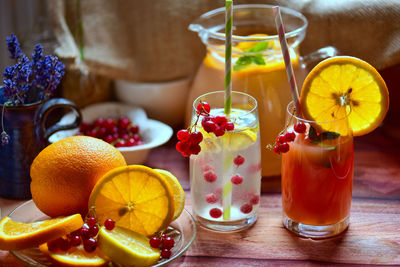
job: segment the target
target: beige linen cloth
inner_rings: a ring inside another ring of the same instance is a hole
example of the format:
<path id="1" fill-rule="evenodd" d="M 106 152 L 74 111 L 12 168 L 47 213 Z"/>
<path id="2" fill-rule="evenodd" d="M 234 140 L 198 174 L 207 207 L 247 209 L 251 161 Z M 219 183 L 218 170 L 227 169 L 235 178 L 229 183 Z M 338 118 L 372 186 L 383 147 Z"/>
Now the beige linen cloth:
<path id="1" fill-rule="evenodd" d="M 78 65 L 82 62 L 79 57 L 79 44 L 83 43 L 85 68 L 91 73 L 102 75 L 111 79 L 122 79 L 140 82 L 163 82 L 188 77 L 194 74 L 204 56 L 205 48 L 196 34 L 188 30 L 188 25 L 200 15 L 212 9 L 224 6 L 224 0 L 58 0 L 49 0 L 49 5 L 55 33 L 60 45 L 56 51 L 60 57 L 70 59 Z M 285 6 L 298 10 L 306 16 L 309 22 L 306 37 L 300 48 L 303 55 L 322 47 L 335 46 L 342 54 L 360 57 L 380 69 L 400 63 L 400 0 L 302 0 L 268 1 L 234 0 L 234 4 L 259 3 Z M 81 38 L 79 38 L 79 21 L 83 22 Z"/>

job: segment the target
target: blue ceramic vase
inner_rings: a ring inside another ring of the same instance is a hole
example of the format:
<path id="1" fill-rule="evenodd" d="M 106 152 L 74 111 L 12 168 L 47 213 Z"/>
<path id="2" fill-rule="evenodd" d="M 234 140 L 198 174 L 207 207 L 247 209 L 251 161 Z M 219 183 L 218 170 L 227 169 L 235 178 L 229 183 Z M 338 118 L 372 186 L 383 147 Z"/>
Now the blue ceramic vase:
<path id="1" fill-rule="evenodd" d="M 9 106 L 5 107 L 3 116 L 4 128 L 7 133 L 10 137 L 9 143 L 5 145 L 0 145 L 0 196 L 5 198 L 20 199 L 27 199 L 31 198 L 30 185 L 30 166 L 33 160 L 38 154 L 48 143 L 48 139 L 53 132 L 79 127 L 81 120 L 81 113 L 74 103 L 64 98 L 55 98 L 47 101 L 13 107 Z M 76 115 L 76 119 L 73 123 L 66 125 L 60 125 L 56 124 L 49 126 L 46 122 L 49 114 L 56 108 L 65 108 L 72 109 Z M 1 111 L 4 105 L 0 104 Z"/>

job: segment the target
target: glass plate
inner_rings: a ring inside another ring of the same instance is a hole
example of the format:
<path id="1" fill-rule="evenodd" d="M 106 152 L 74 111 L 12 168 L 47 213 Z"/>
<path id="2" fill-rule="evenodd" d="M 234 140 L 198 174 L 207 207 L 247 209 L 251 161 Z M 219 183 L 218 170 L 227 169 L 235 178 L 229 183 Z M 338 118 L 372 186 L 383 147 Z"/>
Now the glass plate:
<path id="1" fill-rule="evenodd" d="M 155 266 L 163 266 L 175 260 L 185 253 L 193 242 L 197 233 L 196 224 L 191 214 L 185 209 L 182 213 L 180 217 L 171 223 L 170 227 L 166 230 L 166 234 L 173 237 L 175 241 L 175 244 L 172 250 L 171 249 L 172 254 L 170 259 L 160 260 Z M 15 210 L 10 213 L 9 217 L 16 221 L 25 222 L 32 222 L 50 218 L 44 214 L 37 208 L 32 200 L 30 200 L 17 207 Z M 36 247 L 17 251 L 10 251 L 15 257 L 28 266 L 53 266 L 53 264 L 46 255 L 45 255 Z"/>

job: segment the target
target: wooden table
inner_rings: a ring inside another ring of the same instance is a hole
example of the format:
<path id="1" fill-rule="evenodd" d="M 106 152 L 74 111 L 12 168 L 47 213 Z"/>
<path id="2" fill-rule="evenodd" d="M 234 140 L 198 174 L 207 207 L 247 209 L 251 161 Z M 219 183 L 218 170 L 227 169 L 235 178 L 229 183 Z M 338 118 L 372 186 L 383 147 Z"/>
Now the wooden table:
<path id="1" fill-rule="evenodd" d="M 263 193 L 261 197 L 261 206 L 258 220 L 254 226 L 247 230 L 238 233 L 224 234 L 211 232 L 199 227 L 196 240 L 183 257 L 174 262 L 171 266 L 244 266 L 287 265 L 294 266 L 305 265 L 309 266 L 324 264 L 343 264 L 347 266 L 372 265 L 400 265 L 400 141 L 387 138 L 381 128 L 368 135 L 355 138 L 355 165 L 353 195 L 351 214 L 351 223 L 349 229 L 341 235 L 330 239 L 317 241 L 298 237 L 285 230 L 281 221 L 282 210 L 279 189 L 279 179 L 263 179 Z M 171 140 L 168 144 L 151 151 L 146 165 L 151 167 L 167 169 L 174 173 L 180 180 L 187 194 L 186 209 L 191 210 L 188 163 L 174 148 L 175 140 Z M 0 266 L 24 266 L 5 251 L 0 251 Z M 0 205 L 3 217 L 23 201 L 0 199 Z"/>

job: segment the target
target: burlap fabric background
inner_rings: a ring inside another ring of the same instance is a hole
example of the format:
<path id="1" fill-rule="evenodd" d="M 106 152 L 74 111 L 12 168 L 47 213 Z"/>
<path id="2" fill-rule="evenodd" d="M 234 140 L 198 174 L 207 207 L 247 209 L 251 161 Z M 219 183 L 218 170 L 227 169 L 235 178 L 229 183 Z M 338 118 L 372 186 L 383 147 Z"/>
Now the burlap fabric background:
<path id="1" fill-rule="evenodd" d="M 77 0 L 50 0 L 49 5 L 55 33 L 61 45 L 56 52 L 60 57 L 73 59 L 79 59 L 79 21 L 81 20 L 85 60 L 89 72 L 105 76 L 112 79 L 122 79 L 145 82 L 163 82 L 190 76 L 194 74 L 205 52 L 204 47 L 195 33 L 188 31 L 188 26 L 193 20 L 205 12 L 224 5 L 224 0 L 81 0 L 79 11 L 77 7 Z M 355 56 L 364 59 L 379 69 L 400 63 L 400 0 L 301 0 L 269 1 L 235 0 L 234 4 L 257 3 L 277 4 L 295 9 L 303 13 L 309 21 L 306 38 L 300 49 L 305 54 L 318 48 L 331 45 L 337 47 L 343 54 Z"/>

